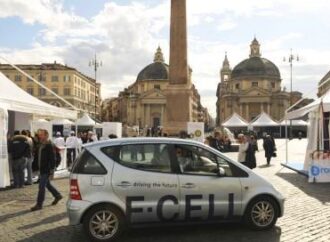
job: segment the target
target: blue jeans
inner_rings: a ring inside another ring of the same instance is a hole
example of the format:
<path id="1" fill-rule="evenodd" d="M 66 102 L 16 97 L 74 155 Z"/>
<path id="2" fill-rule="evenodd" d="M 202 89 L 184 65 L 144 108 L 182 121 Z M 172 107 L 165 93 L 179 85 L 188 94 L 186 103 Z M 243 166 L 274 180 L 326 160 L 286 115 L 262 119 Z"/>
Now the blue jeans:
<path id="1" fill-rule="evenodd" d="M 14 182 L 14 186 L 17 188 L 19 187 L 23 187 L 24 183 L 24 171 L 26 164 L 26 158 L 24 157 L 21 158 L 13 160 L 12 165 L 12 170 Z"/>
<path id="2" fill-rule="evenodd" d="M 33 180 L 32 182 L 32 175 L 33 177 L 32 171 L 32 167 L 33 157 L 29 158 L 27 158 L 26 168 L 27 170 L 27 182 L 28 184 L 32 184 Z"/>
<path id="3" fill-rule="evenodd" d="M 50 182 L 49 178 L 49 174 L 40 174 L 39 188 L 37 200 L 37 205 L 41 207 L 42 207 L 45 197 L 45 189 L 47 188 L 52 195 L 56 198 L 60 197 L 61 195 L 57 190 Z"/>

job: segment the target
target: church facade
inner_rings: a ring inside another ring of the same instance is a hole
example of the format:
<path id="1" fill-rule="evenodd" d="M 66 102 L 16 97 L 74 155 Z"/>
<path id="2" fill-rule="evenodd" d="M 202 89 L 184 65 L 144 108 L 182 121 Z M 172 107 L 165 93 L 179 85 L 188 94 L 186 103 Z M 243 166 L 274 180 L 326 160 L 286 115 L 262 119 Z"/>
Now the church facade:
<path id="1" fill-rule="evenodd" d="M 166 107 L 167 102 L 166 93 L 169 83 L 169 65 L 165 63 L 162 51 L 159 46 L 154 57 L 154 62 L 148 65 L 140 71 L 135 82 L 119 93 L 118 97 L 112 98 L 104 101 L 102 109 L 103 121 L 107 121 L 122 122 L 130 126 L 139 126 L 140 128 L 149 127 L 162 127 L 166 121 L 167 112 Z M 204 122 L 207 126 L 211 119 L 208 113 L 208 110 L 201 105 L 200 96 L 194 85 L 191 86 L 192 99 L 191 107 L 192 121 L 197 122 Z M 178 102 L 176 109 L 180 110 L 180 105 Z M 191 68 L 189 71 L 189 78 L 191 78 Z"/>
<path id="2" fill-rule="evenodd" d="M 285 110 L 293 103 L 302 97 L 301 92 L 292 92 L 291 94 L 281 87 L 281 76 L 278 67 L 268 59 L 261 57 L 260 45 L 255 37 L 250 46 L 250 53 L 249 57 L 238 64 L 232 69 L 231 68 L 226 54 L 220 73 L 220 82 L 217 89 L 217 111 L 216 124 L 219 126 L 235 112 L 248 121 L 250 121 L 257 117 L 260 113 L 264 112 L 270 115 L 273 119 L 278 121 L 284 119 Z M 290 97 L 292 98 L 290 103 Z"/>

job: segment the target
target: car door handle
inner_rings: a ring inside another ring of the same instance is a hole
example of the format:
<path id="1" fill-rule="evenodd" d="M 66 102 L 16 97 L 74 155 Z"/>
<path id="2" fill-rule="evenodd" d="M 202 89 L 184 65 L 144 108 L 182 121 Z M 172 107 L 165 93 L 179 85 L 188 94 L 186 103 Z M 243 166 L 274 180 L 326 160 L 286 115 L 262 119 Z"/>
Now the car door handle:
<path id="1" fill-rule="evenodd" d="M 197 186 L 195 184 L 191 183 L 188 183 L 184 184 L 180 187 L 188 189 L 194 188 Z"/>
<path id="2" fill-rule="evenodd" d="M 126 181 L 122 181 L 121 183 L 117 184 L 117 186 L 122 187 L 126 188 L 124 187 L 128 187 L 132 186 L 130 182 Z"/>

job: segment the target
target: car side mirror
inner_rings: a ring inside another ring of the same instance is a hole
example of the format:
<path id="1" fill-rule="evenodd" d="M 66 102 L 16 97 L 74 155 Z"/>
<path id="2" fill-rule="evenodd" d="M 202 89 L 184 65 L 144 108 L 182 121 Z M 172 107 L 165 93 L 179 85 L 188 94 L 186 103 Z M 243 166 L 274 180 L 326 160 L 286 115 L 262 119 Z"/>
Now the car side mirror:
<path id="1" fill-rule="evenodd" d="M 226 175 L 225 169 L 221 167 L 218 167 L 218 171 L 217 175 L 220 177 L 225 177 Z"/>

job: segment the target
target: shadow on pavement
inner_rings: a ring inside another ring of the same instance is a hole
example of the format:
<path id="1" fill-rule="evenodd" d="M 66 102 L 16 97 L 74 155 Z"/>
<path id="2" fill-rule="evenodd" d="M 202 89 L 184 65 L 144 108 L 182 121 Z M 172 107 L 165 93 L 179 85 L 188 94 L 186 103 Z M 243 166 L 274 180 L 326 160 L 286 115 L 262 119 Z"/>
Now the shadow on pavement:
<path id="1" fill-rule="evenodd" d="M 14 213 L 8 214 L 7 214 L 0 216 L 0 224 L 5 222 L 10 219 L 21 216 L 27 214 L 31 212 L 29 208 L 28 210 L 19 211 Z"/>
<path id="2" fill-rule="evenodd" d="M 120 242 L 155 242 L 153 241 L 162 242 L 190 242 L 213 241 L 230 242 L 234 241 L 247 242 L 253 241 L 256 242 L 280 242 L 281 228 L 277 227 L 267 231 L 253 231 L 246 228 L 239 224 L 231 224 L 227 225 L 221 224 L 217 225 L 208 225 L 173 227 L 166 227 L 148 228 L 127 230 L 120 239 Z M 43 239 L 47 239 L 47 242 L 58 241 L 60 237 L 64 241 L 74 241 L 85 242 L 89 241 L 84 232 L 82 226 L 63 226 L 50 230 L 44 231 L 34 235 L 27 239 L 19 240 L 20 242 L 35 241 L 39 241 Z"/>
<path id="3" fill-rule="evenodd" d="M 24 230 L 33 228 L 38 226 L 47 224 L 56 222 L 61 220 L 67 218 L 67 214 L 68 213 L 64 212 L 63 213 L 48 217 L 36 223 L 29 224 L 18 228 L 20 230 Z"/>
<path id="4" fill-rule="evenodd" d="M 329 183 L 309 183 L 306 177 L 302 175 L 295 173 L 285 173 L 277 172 L 276 175 L 287 181 L 305 193 L 309 196 L 316 198 L 318 200 L 323 203 L 327 203 L 330 202 L 330 195 L 329 197 L 330 192 L 330 188 Z"/>

